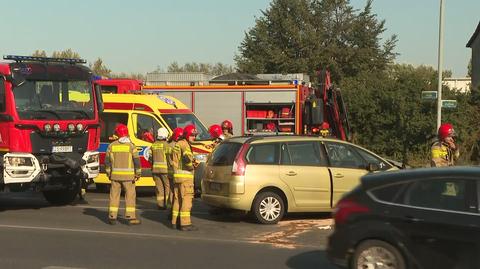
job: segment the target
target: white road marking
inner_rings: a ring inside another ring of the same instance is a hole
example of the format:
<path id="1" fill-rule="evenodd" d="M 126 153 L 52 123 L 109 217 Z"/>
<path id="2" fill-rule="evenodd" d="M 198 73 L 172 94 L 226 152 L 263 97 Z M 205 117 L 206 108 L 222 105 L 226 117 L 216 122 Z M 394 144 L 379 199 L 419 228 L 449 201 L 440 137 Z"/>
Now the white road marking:
<path id="1" fill-rule="evenodd" d="M 126 236 L 134 237 L 136 236 L 141 237 L 145 237 L 167 239 L 174 239 L 202 241 L 206 241 L 224 243 L 242 244 L 246 244 L 259 245 L 257 244 L 274 245 L 270 243 L 247 241 L 249 240 L 241 240 L 223 239 L 209 238 L 193 237 L 177 235 L 168 235 L 156 234 L 128 232 L 109 231 L 101 230 L 91 230 L 68 228 L 38 226 L 34 226 L 12 225 L 0 224 L 0 228 L 14 229 L 31 230 L 43 231 L 62 232 L 80 233 L 97 234 L 109 235 Z M 307 245 L 301 245 L 301 244 L 297 247 L 310 248 L 314 248 L 318 250 L 319 246 Z"/>

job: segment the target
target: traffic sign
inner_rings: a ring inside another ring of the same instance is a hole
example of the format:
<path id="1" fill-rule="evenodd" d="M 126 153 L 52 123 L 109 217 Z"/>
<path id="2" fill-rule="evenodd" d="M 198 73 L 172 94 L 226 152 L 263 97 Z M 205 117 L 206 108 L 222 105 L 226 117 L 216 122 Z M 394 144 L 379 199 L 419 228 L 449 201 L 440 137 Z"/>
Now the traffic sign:
<path id="1" fill-rule="evenodd" d="M 438 92 L 436 91 L 422 91 L 421 99 L 424 100 L 436 100 L 438 96 Z"/>
<path id="2" fill-rule="evenodd" d="M 446 109 L 450 108 L 452 109 L 457 107 L 457 101 L 455 100 L 442 100 L 442 108 L 448 108 Z"/>

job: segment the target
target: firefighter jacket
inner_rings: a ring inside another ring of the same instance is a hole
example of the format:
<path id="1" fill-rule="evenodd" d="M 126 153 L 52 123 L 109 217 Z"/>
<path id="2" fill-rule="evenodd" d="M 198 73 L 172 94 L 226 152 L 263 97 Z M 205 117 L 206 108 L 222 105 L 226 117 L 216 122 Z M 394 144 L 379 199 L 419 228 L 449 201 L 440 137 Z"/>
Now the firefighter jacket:
<path id="1" fill-rule="evenodd" d="M 227 139 L 233 137 L 233 134 L 229 133 L 225 134 L 224 133 L 225 139 Z"/>
<path id="2" fill-rule="evenodd" d="M 432 145 L 431 150 L 431 166 L 434 167 L 440 167 L 453 166 L 454 164 L 455 159 L 459 157 L 459 152 L 457 148 L 457 150 L 453 150 L 446 144 L 439 141 L 437 141 Z"/>
<path id="3" fill-rule="evenodd" d="M 107 174 L 112 181 L 133 181 L 141 176 L 141 169 L 139 157 L 138 153 L 135 146 L 128 137 L 123 137 L 110 144 L 107 149 L 105 159 L 105 169 Z"/>
<path id="4" fill-rule="evenodd" d="M 194 163 L 193 154 L 190 145 L 185 138 L 177 142 L 173 150 L 172 159 L 172 165 L 174 173 L 174 183 L 182 183 L 188 180 L 193 180 L 194 176 L 194 166 L 193 161 Z"/>
<path id="5" fill-rule="evenodd" d="M 149 158 L 149 160 L 152 164 L 152 173 L 161 174 L 167 174 L 168 172 L 168 168 L 167 157 L 166 155 L 169 150 L 170 146 L 167 141 L 157 141 L 151 145 L 151 154 Z"/>

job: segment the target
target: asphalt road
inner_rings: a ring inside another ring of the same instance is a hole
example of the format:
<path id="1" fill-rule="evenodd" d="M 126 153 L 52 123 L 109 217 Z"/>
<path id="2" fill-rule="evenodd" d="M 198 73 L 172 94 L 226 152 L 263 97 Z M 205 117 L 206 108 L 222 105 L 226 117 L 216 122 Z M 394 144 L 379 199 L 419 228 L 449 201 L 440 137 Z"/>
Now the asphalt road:
<path id="1" fill-rule="evenodd" d="M 331 221 L 326 214 L 300 215 L 291 215 L 277 225 L 260 225 L 253 222 L 247 217 L 238 213 L 211 215 L 198 198 L 194 204 L 192 221 L 200 230 L 193 232 L 183 232 L 170 229 L 166 212 L 157 210 L 152 196 L 143 194 L 138 198 L 137 207 L 142 224 L 138 226 L 129 226 L 122 222 L 114 226 L 107 224 L 108 193 L 87 193 L 87 202 L 59 207 L 50 206 L 39 193 L 0 193 L 0 269 L 13 268 L 136 268 L 321 268 L 325 269 L 334 268 L 326 259 L 324 249 Z"/>

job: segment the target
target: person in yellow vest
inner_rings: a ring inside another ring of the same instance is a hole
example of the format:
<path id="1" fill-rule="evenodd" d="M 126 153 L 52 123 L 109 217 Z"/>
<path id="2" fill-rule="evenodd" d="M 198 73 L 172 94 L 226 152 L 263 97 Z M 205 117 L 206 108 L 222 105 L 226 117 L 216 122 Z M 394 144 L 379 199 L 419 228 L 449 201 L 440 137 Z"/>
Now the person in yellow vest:
<path id="1" fill-rule="evenodd" d="M 170 195 L 168 199 L 168 203 L 170 208 L 170 211 L 167 216 L 170 221 L 172 218 L 172 211 L 174 196 L 174 176 L 172 160 L 173 156 L 173 148 L 174 150 L 176 144 L 183 135 L 183 129 L 178 127 L 172 131 L 172 134 L 168 142 L 169 146 L 167 152 L 166 150 L 166 154 L 168 169 L 168 176 L 170 187 Z"/>
<path id="2" fill-rule="evenodd" d="M 185 231 L 194 231 L 199 229 L 192 225 L 191 218 L 191 211 L 194 194 L 194 170 L 195 166 L 193 154 L 190 143 L 194 141 L 198 133 L 194 125 L 189 125 L 184 128 L 183 136 L 176 144 L 173 151 L 172 160 L 172 164 L 174 172 L 174 199 L 172 211 L 172 228 L 176 229 L 179 220 L 180 230 Z"/>
<path id="3" fill-rule="evenodd" d="M 451 166 L 455 165 L 455 161 L 459 156 L 459 152 L 458 147 L 455 142 L 455 132 L 452 124 L 448 123 L 443 123 L 445 124 L 441 124 L 438 130 L 438 141 L 433 144 L 431 148 L 431 167 L 444 167 Z"/>
<path id="4" fill-rule="evenodd" d="M 222 128 L 220 125 L 216 124 L 209 126 L 209 133 L 211 137 L 212 144 L 206 145 L 205 147 L 212 150 L 225 139 Z"/>
<path id="5" fill-rule="evenodd" d="M 168 177 L 168 173 L 167 154 L 170 150 L 170 146 L 167 140 L 169 134 L 166 128 L 162 127 L 157 130 L 157 138 L 155 142 L 151 145 L 150 151 L 149 160 L 152 164 L 152 171 L 153 179 L 155 183 L 155 189 L 157 204 L 159 208 L 163 210 L 169 207 L 168 200 L 171 194 L 169 189 L 171 189 L 170 184 Z"/>
<path id="6" fill-rule="evenodd" d="M 109 212 L 109 223 L 113 225 L 116 224 L 120 201 L 121 189 L 124 188 L 125 192 L 125 196 L 126 210 L 125 217 L 130 225 L 140 224 L 140 222 L 136 215 L 135 209 L 136 205 L 136 196 L 135 183 L 141 176 L 141 168 L 138 153 L 135 146 L 131 141 L 128 135 L 128 127 L 120 123 L 115 129 L 115 133 L 118 138 L 118 140 L 111 143 L 107 149 L 105 159 L 105 167 L 106 173 L 111 181 Z"/>

